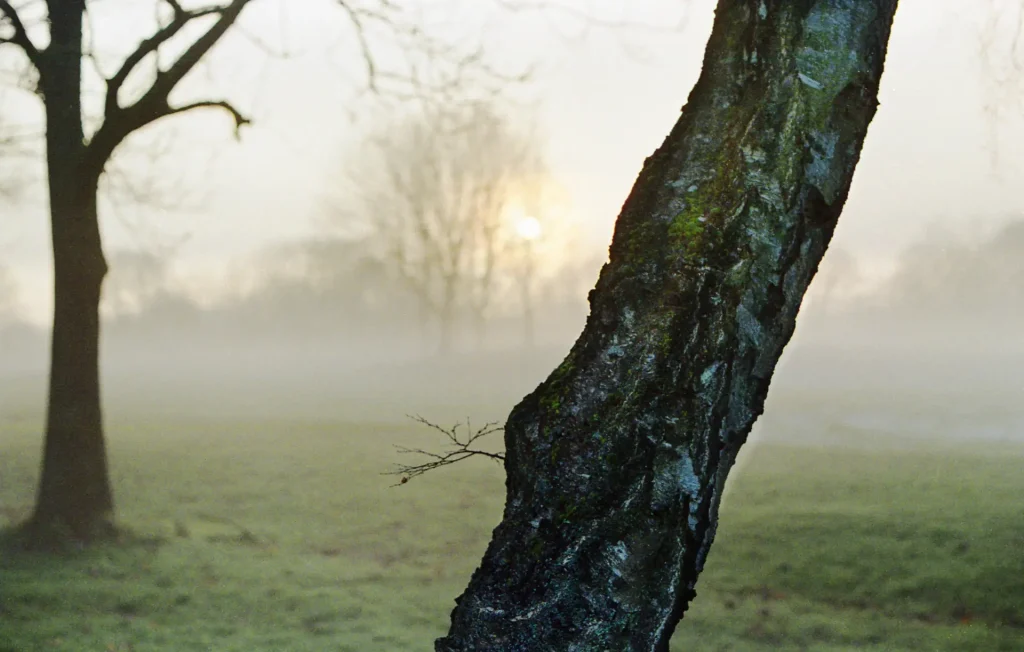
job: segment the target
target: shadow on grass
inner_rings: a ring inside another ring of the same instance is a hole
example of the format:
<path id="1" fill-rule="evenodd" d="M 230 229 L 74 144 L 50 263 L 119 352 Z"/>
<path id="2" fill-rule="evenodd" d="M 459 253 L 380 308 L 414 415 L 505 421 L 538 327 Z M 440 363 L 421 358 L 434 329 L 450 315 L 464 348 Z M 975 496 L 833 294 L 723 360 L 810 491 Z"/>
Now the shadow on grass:
<path id="1" fill-rule="evenodd" d="M 71 536 L 54 527 L 42 532 L 30 520 L 19 524 L 0 527 L 0 555 L 7 557 L 72 557 L 96 551 L 109 549 L 155 551 L 168 542 L 164 536 L 136 532 L 129 528 L 111 525 L 87 540 Z"/>

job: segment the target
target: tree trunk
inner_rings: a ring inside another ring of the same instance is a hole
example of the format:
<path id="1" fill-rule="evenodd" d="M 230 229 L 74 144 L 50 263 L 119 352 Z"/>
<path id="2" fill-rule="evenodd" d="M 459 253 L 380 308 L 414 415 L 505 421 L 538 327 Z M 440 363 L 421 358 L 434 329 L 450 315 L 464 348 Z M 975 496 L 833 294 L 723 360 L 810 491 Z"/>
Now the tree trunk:
<path id="1" fill-rule="evenodd" d="M 896 0 L 721 0 L 706 54 L 703 71 L 675 128 L 645 166 L 619 217 L 608 263 L 590 297 L 591 311 L 585 330 L 561 366 L 511 412 L 505 430 L 507 486 L 506 510 L 481 563 L 453 612 L 450 633 L 435 643 L 439 652 L 494 650 L 605 650 L 664 651 L 691 598 L 714 535 L 723 486 L 736 455 L 763 406 L 774 367 L 792 333 L 801 300 L 833 233 L 872 117 Z"/>
<path id="2" fill-rule="evenodd" d="M 55 259 L 55 297 L 48 409 L 42 471 L 33 526 L 42 538 L 65 537 L 88 541 L 112 531 L 113 506 L 102 423 L 98 361 L 99 347 L 99 305 L 102 282 L 106 268 L 98 239 L 82 232 L 96 215 L 95 194 L 93 190 L 89 206 L 51 208 Z"/>
<path id="3" fill-rule="evenodd" d="M 97 187 L 101 170 L 90 169 L 86 162 L 81 110 L 81 67 L 82 3 L 70 2 L 65 10 L 51 13 L 51 42 L 40 74 L 47 115 L 47 158 L 54 268 L 54 310 L 49 397 L 42 469 L 36 507 L 28 528 L 38 543 L 45 544 L 58 539 L 91 540 L 112 531 L 113 505 L 102 424 L 99 373 L 99 306 L 101 287 L 107 268 L 102 250 L 97 213 Z"/>

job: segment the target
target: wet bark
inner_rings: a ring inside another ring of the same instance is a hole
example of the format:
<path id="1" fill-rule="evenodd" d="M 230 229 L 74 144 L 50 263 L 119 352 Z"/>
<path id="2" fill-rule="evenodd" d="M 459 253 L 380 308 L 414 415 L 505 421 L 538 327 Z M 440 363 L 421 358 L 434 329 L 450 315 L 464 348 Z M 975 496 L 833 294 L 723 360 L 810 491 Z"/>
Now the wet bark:
<path id="1" fill-rule="evenodd" d="M 703 72 L 670 136 L 646 163 L 618 219 L 609 259 L 590 298 L 591 311 L 586 328 L 563 363 L 512 411 L 505 428 L 507 487 L 506 510 L 481 563 L 453 612 L 450 633 L 435 643 L 439 652 L 498 650 L 664 650 L 691 599 L 714 535 L 723 486 L 738 451 L 761 412 L 776 362 L 793 332 L 802 297 L 826 249 L 847 195 L 866 132 L 877 106 L 877 93 L 896 0 L 721 0 L 705 57 Z"/>
<path id="2" fill-rule="evenodd" d="M 51 44 L 42 55 L 40 80 L 47 118 L 46 139 L 55 295 L 48 408 L 41 477 L 34 514 L 29 524 L 34 541 L 44 544 L 63 539 L 90 540 L 112 531 L 113 506 L 102 423 L 99 372 L 99 305 L 102 282 L 107 270 L 101 243 L 97 211 L 97 187 L 102 168 L 87 161 L 81 106 L 81 68 L 82 2 L 51 3 Z"/>

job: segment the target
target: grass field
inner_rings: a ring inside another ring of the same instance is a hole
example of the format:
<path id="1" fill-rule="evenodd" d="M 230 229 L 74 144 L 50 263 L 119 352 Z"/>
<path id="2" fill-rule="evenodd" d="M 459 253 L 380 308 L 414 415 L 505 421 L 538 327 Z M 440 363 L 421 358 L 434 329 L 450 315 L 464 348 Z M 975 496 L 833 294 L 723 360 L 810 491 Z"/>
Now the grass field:
<path id="1" fill-rule="evenodd" d="M 432 650 L 432 640 L 445 631 L 454 597 L 463 589 L 502 511 L 503 479 L 499 466 L 482 462 L 429 474 L 397 489 L 380 473 L 397 459 L 391 444 L 435 445 L 431 435 L 420 427 L 374 423 L 182 420 L 157 423 L 110 423 L 112 470 L 121 522 L 146 537 L 124 546 L 94 549 L 59 558 L 7 553 L 0 561 L 0 652 L 309 651 Z M 788 445 L 761 443 L 733 481 L 718 535 L 694 602 L 675 636 L 673 650 L 933 650 L 1024 651 L 1024 450 L 1003 444 L 974 449 L 947 445 L 938 450 L 905 447 L 882 452 L 861 447 Z M 23 519 L 31 505 L 40 444 L 38 424 L 17 420 L 0 425 L 0 524 Z"/>

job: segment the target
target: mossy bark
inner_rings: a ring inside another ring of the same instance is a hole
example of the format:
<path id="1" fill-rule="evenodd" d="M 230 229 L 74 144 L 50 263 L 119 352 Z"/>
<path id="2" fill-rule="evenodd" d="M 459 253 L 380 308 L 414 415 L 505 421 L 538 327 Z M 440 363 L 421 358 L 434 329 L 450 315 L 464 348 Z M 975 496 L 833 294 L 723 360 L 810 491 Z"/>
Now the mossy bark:
<path id="1" fill-rule="evenodd" d="M 439 652 L 497 650 L 664 650 L 691 598 L 714 535 L 723 485 L 736 455 L 763 407 L 773 369 L 793 331 L 802 297 L 826 249 L 849 189 L 867 128 L 877 108 L 877 95 L 896 0 L 721 0 L 701 76 L 668 139 L 647 161 L 618 220 L 609 259 L 590 298 L 591 311 L 586 328 L 561 366 L 513 410 L 506 425 L 507 503 L 480 567 L 453 612 L 450 633 L 435 644 Z"/>

